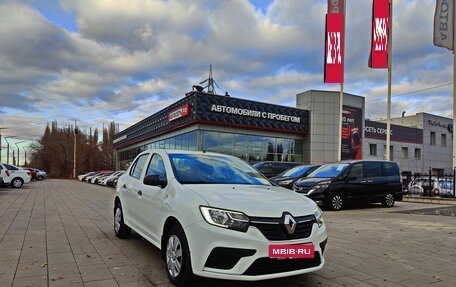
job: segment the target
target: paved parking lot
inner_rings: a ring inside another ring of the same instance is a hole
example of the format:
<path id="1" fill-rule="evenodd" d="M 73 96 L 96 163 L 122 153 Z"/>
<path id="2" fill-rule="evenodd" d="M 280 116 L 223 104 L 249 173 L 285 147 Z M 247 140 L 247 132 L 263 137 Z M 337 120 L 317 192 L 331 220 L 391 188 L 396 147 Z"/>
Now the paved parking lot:
<path id="1" fill-rule="evenodd" d="M 89 287 L 170 286 L 164 270 L 164 264 L 157 249 L 134 233 L 129 240 L 116 239 L 112 225 L 112 207 L 113 189 L 77 181 L 49 179 L 24 185 L 23 189 L 0 188 L 0 286 L 82 286 Z M 293 277 L 260 282 L 238 282 L 197 279 L 195 286 L 370 286 L 392 287 L 411 286 L 453 287 L 456 283 L 456 217 L 436 215 L 430 213 L 409 211 L 440 207 L 445 207 L 420 203 L 400 202 L 394 208 L 384 209 L 377 205 L 337 212 L 324 211 L 324 215 L 328 226 L 329 241 L 326 252 L 326 265 L 322 271 Z"/>

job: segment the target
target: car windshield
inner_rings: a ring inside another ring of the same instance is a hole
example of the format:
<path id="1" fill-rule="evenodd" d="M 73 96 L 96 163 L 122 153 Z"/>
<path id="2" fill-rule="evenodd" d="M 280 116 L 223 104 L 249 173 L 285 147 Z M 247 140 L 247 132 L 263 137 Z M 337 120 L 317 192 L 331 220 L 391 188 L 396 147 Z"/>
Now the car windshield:
<path id="1" fill-rule="evenodd" d="M 337 176 L 346 169 L 349 164 L 345 163 L 336 163 L 332 164 L 326 164 L 321 166 L 314 171 L 309 175 L 306 177 L 311 178 L 333 178 Z"/>
<path id="2" fill-rule="evenodd" d="M 239 159 L 231 157 L 209 155 L 205 154 L 170 154 L 170 158 L 172 166 L 176 179 L 182 184 L 241 184 L 264 185 L 272 185 L 269 181 L 254 168 L 247 163 Z"/>
<path id="3" fill-rule="evenodd" d="M 301 166 L 297 166 L 287 170 L 283 172 L 278 176 L 282 177 L 296 177 L 300 176 L 306 172 L 312 166 L 303 165 Z"/>

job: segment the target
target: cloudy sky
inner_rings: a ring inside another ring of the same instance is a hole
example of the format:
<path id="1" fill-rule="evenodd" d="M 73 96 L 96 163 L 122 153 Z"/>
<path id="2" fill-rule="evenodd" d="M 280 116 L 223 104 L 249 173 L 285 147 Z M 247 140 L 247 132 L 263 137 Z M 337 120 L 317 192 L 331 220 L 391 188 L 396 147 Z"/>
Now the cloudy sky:
<path id="1" fill-rule="evenodd" d="M 1 0 L 0 5 L 0 127 L 2 136 L 15 137 L 9 141 L 32 140 L 41 137 L 47 123 L 55 120 L 63 126 L 76 122 L 81 129 L 98 128 L 113 121 L 119 124 L 121 130 L 180 99 L 196 84 L 206 79 L 211 64 L 219 95 L 228 92 L 230 96 L 294 107 L 296 94 L 311 89 L 339 91 L 339 84 L 323 84 L 324 28 L 327 0 L 166 0 Z M 428 112 L 452 118 L 453 57 L 450 50 L 433 46 L 432 36 L 435 0 L 393 0 L 393 49 L 392 116 L 399 116 L 404 110 L 408 115 L 420 112 Z M 372 119 L 386 118 L 387 70 L 371 70 L 367 65 L 370 50 L 372 1 L 366 0 L 346 1 L 345 92 L 366 97 L 366 116 Z"/>

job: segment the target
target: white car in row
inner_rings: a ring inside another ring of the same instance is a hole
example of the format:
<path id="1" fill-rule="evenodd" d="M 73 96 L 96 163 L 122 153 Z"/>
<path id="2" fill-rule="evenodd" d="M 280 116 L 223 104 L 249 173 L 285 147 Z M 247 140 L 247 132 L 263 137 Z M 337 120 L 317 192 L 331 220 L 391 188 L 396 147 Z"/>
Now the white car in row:
<path id="1" fill-rule="evenodd" d="M 253 167 L 238 157 L 206 152 L 167 150 L 148 150 L 139 154 L 128 169 L 118 180 L 113 209 L 115 234 L 121 238 L 127 237 L 132 229 L 161 250 L 166 266 L 168 277 L 174 285 L 189 285 L 194 275 L 221 279 L 254 281 L 296 275 L 319 270 L 324 266 L 325 260 L 323 254 L 327 240 L 326 226 L 323 220 L 321 211 L 315 202 L 305 196 L 279 186 L 275 186 Z"/>
<path id="2" fill-rule="evenodd" d="M 15 166 L 10 164 L 0 163 L 0 177 L 1 175 L 3 181 L 3 185 L 10 185 L 15 188 L 21 188 L 25 183 L 29 183 L 31 180 L 31 176 L 30 172 L 20 167 Z"/>

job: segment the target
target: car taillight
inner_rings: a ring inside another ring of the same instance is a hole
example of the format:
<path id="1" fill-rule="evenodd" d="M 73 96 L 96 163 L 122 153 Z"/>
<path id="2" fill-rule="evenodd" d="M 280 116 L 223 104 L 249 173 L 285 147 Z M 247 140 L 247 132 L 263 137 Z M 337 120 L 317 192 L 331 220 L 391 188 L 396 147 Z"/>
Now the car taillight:
<path id="1" fill-rule="evenodd" d="M 9 170 L 5 170 L 5 173 L 8 177 L 10 174 Z"/>

